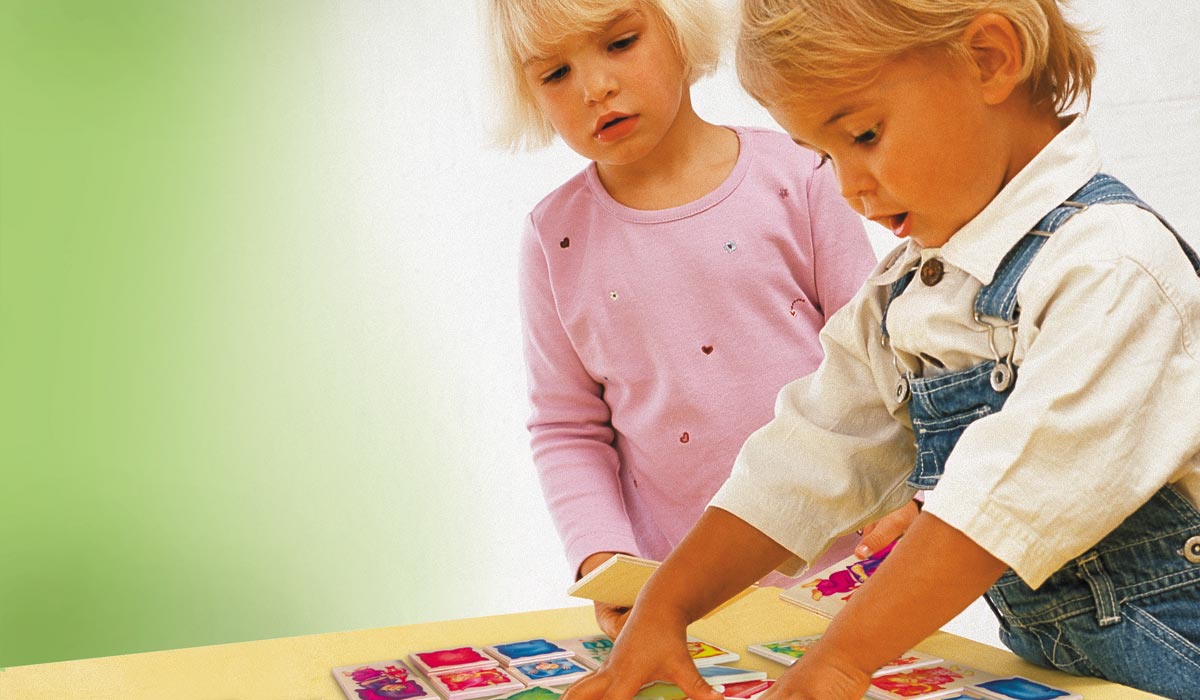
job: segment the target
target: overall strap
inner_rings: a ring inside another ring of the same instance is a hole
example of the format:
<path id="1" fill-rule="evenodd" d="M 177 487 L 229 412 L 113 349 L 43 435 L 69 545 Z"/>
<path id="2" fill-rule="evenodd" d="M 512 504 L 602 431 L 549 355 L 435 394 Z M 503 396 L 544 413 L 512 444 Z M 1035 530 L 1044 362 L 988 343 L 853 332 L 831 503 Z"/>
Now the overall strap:
<path id="1" fill-rule="evenodd" d="M 1016 287 L 1035 256 L 1050 236 L 1073 216 L 1095 204 L 1127 203 L 1135 205 L 1155 215 L 1174 236 L 1195 270 L 1200 274 L 1200 257 L 1165 219 L 1139 198 L 1123 183 L 1110 175 L 1099 173 L 1091 178 L 1085 185 L 1040 220 L 1036 226 L 1013 247 L 1002 261 L 991 283 L 983 287 L 977 296 L 974 309 L 977 317 L 999 318 L 1010 324 L 1015 322 L 1019 313 L 1016 301 Z"/>
<path id="2" fill-rule="evenodd" d="M 886 324 L 887 313 L 893 300 L 903 292 L 913 279 L 916 273 L 915 268 L 894 282 L 890 285 L 888 298 L 884 306 L 881 321 L 882 340 L 886 341 L 889 337 Z"/>

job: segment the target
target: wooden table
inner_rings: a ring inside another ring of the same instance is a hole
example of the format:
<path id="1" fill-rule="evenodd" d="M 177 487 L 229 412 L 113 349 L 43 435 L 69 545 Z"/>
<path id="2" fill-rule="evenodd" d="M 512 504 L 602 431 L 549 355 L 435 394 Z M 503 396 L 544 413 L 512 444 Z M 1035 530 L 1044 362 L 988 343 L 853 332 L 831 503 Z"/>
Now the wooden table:
<path id="1" fill-rule="evenodd" d="M 9 668 L 0 672 L 0 700 L 63 700 L 68 697 L 107 700 L 345 700 L 330 672 L 335 667 L 394 658 L 404 659 L 408 653 L 452 646 L 493 644 L 538 637 L 560 639 L 598 633 L 590 606 L 479 618 L 213 646 Z M 743 658 L 735 665 L 764 670 L 776 678 L 784 667 L 746 652 L 746 645 L 821 632 L 827 623 L 821 618 L 778 599 L 778 588 L 758 590 L 710 618 L 693 625 L 689 631 L 700 638 L 737 651 Z M 1011 653 L 940 631 L 918 646 L 920 650 L 998 674 L 1019 674 L 1082 694 L 1086 700 L 1134 700 L 1160 697 L 1099 680 L 1080 678 L 1031 666 Z"/>

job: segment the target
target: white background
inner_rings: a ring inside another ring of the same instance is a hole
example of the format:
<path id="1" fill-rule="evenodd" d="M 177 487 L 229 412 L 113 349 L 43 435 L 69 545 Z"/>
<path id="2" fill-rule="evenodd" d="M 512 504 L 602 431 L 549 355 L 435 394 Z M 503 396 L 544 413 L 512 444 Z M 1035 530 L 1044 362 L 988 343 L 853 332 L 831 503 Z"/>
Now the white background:
<path id="1" fill-rule="evenodd" d="M 349 229 L 364 237 L 360 249 L 378 254 L 379 265 L 401 265 L 373 271 L 388 283 L 363 305 L 402 304 L 413 324 L 401 334 L 437 358 L 430 366 L 411 368 L 416 375 L 434 376 L 441 395 L 431 398 L 428 421 L 453 463 L 424 465 L 445 478 L 427 479 L 429 501 L 445 504 L 444 516 L 475 536 L 443 545 L 454 553 L 425 574 L 432 585 L 452 579 L 458 598 L 451 615 L 462 617 L 580 604 L 563 593 L 571 578 L 544 505 L 529 457 L 524 421 L 527 415 L 516 287 L 516 250 L 522 217 L 543 196 L 585 165 L 582 160 L 560 144 L 534 154 L 510 154 L 488 146 L 487 123 L 494 117 L 474 4 L 430 0 L 403 1 L 342 3 L 332 10 L 323 84 L 337 86 L 321 98 L 339 105 L 343 151 L 335 157 L 352 180 L 355 218 Z M 1074 3 L 1073 14 L 1095 30 L 1100 67 L 1088 120 L 1107 158 L 1106 170 L 1125 180 L 1191 240 L 1200 242 L 1200 183 L 1200 53 L 1194 39 L 1200 29 L 1200 3 L 1195 0 L 1093 0 Z M 701 116 L 721 124 L 773 125 L 768 116 L 740 91 L 727 60 L 719 74 L 696 85 L 693 99 Z M 987 611 L 978 605 L 950 626 L 953 631 L 987 641 L 996 640 Z M 877 253 L 893 246 L 888 233 L 871 230 Z M 408 251 L 401 257 L 390 249 L 398 240 Z M 463 571 L 462 561 L 476 562 L 471 572 Z M 445 611 L 431 610 L 429 619 L 446 616 Z M 399 528 L 421 528 L 417 523 L 399 523 Z M 383 377 L 403 386 L 407 378 Z"/>

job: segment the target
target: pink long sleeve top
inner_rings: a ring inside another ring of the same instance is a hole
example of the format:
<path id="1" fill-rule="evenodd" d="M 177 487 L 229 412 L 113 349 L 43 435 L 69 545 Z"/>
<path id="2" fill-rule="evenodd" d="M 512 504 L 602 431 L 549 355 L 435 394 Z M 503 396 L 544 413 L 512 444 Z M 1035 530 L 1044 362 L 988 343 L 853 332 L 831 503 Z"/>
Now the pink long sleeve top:
<path id="1" fill-rule="evenodd" d="M 816 158 L 784 135 L 763 129 L 736 128 L 741 150 L 733 170 L 718 188 L 695 202 L 667 210 L 633 210 L 615 201 L 600 184 L 594 163 L 543 199 L 528 217 L 521 245 L 520 287 L 531 412 L 528 423 L 533 457 L 548 506 L 574 572 L 588 555 L 603 551 L 625 552 L 661 561 L 680 542 L 728 476 L 745 438 L 772 418 L 775 398 L 785 384 L 814 370 L 823 356 L 817 334 L 828 318 L 852 297 L 876 262 L 861 222 L 840 197 L 832 168 L 817 169 Z M 843 542 L 813 566 L 850 554 L 852 543 Z"/>

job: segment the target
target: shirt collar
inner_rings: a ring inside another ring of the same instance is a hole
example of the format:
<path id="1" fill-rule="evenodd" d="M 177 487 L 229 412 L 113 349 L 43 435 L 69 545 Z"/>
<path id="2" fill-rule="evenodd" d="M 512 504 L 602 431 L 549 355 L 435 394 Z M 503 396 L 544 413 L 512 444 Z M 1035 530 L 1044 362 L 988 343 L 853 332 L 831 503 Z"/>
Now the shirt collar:
<path id="1" fill-rule="evenodd" d="M 921 260 L 938 254 L 949 263 L 976 278 L 984 285 L 989 284 L 1004 257 L 1043 217 L 1086 183 L 1100 168 L 1099 152 L 1082 118 L 1073 114 L 1070 123 L 1045 146 L 993 199 L 984 209 L 958 231 L 939 249 L 925 249 L 913 241 L 907 241 L 884 257 L 867 282 L 874 285 L 889 285 L 915 267 Z"/>
<path id="2" fill-rule="evenodd" d="M 1084 185 L 1100 168 L 1099 152 L 1082 118 L 1073 114 L 1071 123 L 1059 133 L 1022 169 L 1012 179 L 983 210 L 964 226 L 941 247 L 941 255 L 948 263 L 965 271 L 985 285 L 991 283 L 996 271 L 1006 254 L 1048 213 Z"/>

